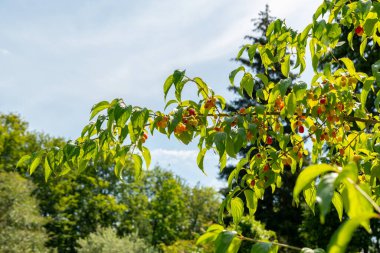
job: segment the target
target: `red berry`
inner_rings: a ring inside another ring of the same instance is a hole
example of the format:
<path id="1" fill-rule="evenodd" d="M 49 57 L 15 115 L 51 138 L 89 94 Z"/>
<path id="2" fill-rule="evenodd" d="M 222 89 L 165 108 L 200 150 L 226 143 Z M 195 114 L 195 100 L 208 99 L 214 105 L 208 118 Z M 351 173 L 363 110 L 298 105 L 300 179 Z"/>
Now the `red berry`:
<path id="1" fill-rule="evenodd" d="M 263 170 L 265 172 L 269 171 L 269 167 L 270 169 L 269 164 L 265 164 Z"/>
<path id="2" fill-rule="evenodd" d="M 270 145 L 273 143 L 273 138 L 271 136 L 267 136 L 266 141 L 267 144 Z"/>
<path id="3" fill-rule="evenodd" d="M 148 134 L 145 132 L 144 131 L 143 138 L 146 139 L 148 138 Z"/>
<path id="4" fill-rule="evenodd" d="M 356 27 L 355 31 L 356 35 L 361 36 L 363 35 L 364 31 L 363 27 L 359 25 L 360 26 Z"/>
<path id="5" fill-rule="evenodd" d="M 321 104 L 326 104 L 327 101 L 326 98 L 321 98 L 320 101 Z"/>
<path id="6" fill-rule="evenodd" d="M 240 108 L 239 112 L 240 114 L 244 114 L 246 110 L 244 107 L 242 108 Z"/>
<path id="7" fill-rule="evenodd" d="M 299 125 L 298 132 L 300 133 L 304 133 L 304 127 L 302 124 L 300 127 Z"/>
<path id="8" fill-rule="evenodd" d="M 252 180 L 250 183 L 251 187 L 254 187 L 255 185 L 255 180 Z"/>
<path id="9" fill-rule="evenodd" d="M 196 115 L 196 111 L 192 108 L 191 107 L 188 111 L 190 116 L 195 116 Z"/>

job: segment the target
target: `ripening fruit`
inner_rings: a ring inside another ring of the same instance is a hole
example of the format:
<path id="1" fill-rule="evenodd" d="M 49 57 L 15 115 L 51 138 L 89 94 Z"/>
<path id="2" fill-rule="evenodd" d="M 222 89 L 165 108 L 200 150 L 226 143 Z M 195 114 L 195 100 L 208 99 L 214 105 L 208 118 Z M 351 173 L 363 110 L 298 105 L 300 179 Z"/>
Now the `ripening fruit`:
<path id="1" fill-rule="evenodd" d="M 348 81 L 348 84 L 351 85 L 356 83 L 357 81 L 358 80 L 354 77 L 350 77 Z"/>
<path id="2" fill-rule="evenodd" d="M 186 131 L 187 131 L 187 129 L 186 125 L 182 124 L 184 123 L 179 123 L 176 127 L 174 131 L 175 134 L 180 134 Z"/>
<path id="3" fill-rule="evenodd" d="M 252 133 L 248 131 L 246 137 L 248 141 L 251 141 L 253 137 Z"/>
<path id="4" fill-rule="evenodd" d="M 353 158 L 354 162 L 357 162 L 363 158 L 359 155 L 354 155 Z"/>
<path id="5" fill-rule="evenodd" d="M 186 124 L 188 123 L 188 119 L 185 117 L 183 117 L 182 120 L 183 123 Z"/>
<path id="6" fill-rule="evenodd" d="M 255 185 L 255 180 L 251 180 L 250 185 L 252 187 L 256 186 Z"/>
<path id="7" fill-rule="evenodd" d="M 363 27 L 359 25 L 359 26 L 355 28 L 355 31 L 356 35 L 361 36 L 363 35 L 364 31 Z"/>
<path id="8" fill-rule="evenodd" d="M 328 115 L 327 117 L 327 121 L 331 123 L 333 123 L 335 121 L 335 117 L 331 115 Z"/>
<path id="9" fill-rule="evenodd" d="M 275 131 L 278 132 L 281 130 L 281 127 L 279 123 L 276 123 L 275 127 Z"/>
<path id="10" fill-rule="evenodd" d="M 157 126 L 160 128 L 166 128 L 167 126 L 168 121 L 168 117 L 166 116 L 164 116 L 161 120 L 157 122 Z"/>
<path id="11" fill-rule="evenodd" d="M 244 107 L 242 108 L 240 108 L 239 111 L 240 114 L 245 114 L 246 110 Z"/>
<path id="12" fill-rule="evenodd" d="M 343 156 L 345 152 L 346 151 L 342 148 L 338 150 L 340 151 L 339 152 L 341 156 Z"/>
<path id="13" fill-rule="evenodd" d="M 273 143 L 273 138 L 271 136 L 267 136 L 266 141 L 267 144 L 270 145 Z"/>
<path id="14" fill-rule="evenodd" d="M 212 98 L 207 99 L 204 106 L 207 110 L 212 108 L 216 106 L 215 105 L 216 100 L 213 96 Z"/>
<path id="15" fill-rule="evenodd" d="M 198 122 L 199 123 L 197 119 L 193 116 L 193 118 L 192 116 L 188 122 L 188 124 L 194 127 L 198 126 Z"/>
<path id="16" fill-rule="evenodd" d="M 302 125 L 298 127 L 298 132 L 300 133 L 304 133 L 304 126 Z"/>
<path id="17" fill-rule="evenodd" d="M 270 168 L 269 165 L 270 164 L 265 164 L 263 168 L 263 172 L 268 172 Z"/>
<path id="18" fill-rule="evenodd" d="M 141 143 L 145 143 L 145 142 L 148 138 L 148 134 L 145 132 L 144 132 L 140 139 Z"/>
<path id="19" fill-rule="evenodd" d="M 196 114 L 196 113 L 195 109 L 191 108 L 188 110 L 190 116 L 195 116 Z"/>
<path id="20" fill-rule="evenodd" d="M 337 103 L 337 105 L 336 105 L 338 110 L 341 111 L 345 110 L 344 109 L 344 105 L 341 103 Z"/>
<path id="21" fill-rule="evenodd" d="M 214 130 L 217 132 L 222 132 L 223 130 L 223 128 L 219 127 L 214 127 Z"/>
<path id="22" fill-rule="evenodd" d="M 325 104 L 327 103 L 327 99 L 324 97 L 320 99 L 320 103 L 324 105 Z"/>
<path id="23" fill-rule="evenodd" d="M 300 160 L 303 156 L 302 152 L 300 150 L 297 154 L 297 155 Z"/>
<path id="24" fill-rule="evenodd" d="M 319 106 L 317 110 L 318 115 L 319 115 L 323 113 L 323 110 L 321 106 Z"/>

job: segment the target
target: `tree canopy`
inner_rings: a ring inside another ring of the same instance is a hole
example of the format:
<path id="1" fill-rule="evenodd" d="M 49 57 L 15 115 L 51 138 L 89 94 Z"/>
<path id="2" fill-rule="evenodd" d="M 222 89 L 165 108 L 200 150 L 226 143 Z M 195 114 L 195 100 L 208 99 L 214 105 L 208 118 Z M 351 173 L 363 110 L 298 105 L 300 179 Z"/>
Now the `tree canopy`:
<path id="1" fill-rule="evenodd" d="M 61 148 L 48 148 L 23 157 L 19 162 L 19 166 L 27 165 L 29 173 L 33 174 L 41 163 L 46 179 L 71 173 L 84 172 L 88 166 L 102 159 L 113 161 L 115 174 L 122 179 L 128 161 L 133 160 L 136 178 L 140 177 L 143 164 L 149 167 L 151 154 L 145 144 L 149 136 L 159 132 L 169 137 L 174 136 L 185 144 L 193 140 L 198 141 L 199 153 L 196 163 L 203 172 L 203 162 L 206 152 L 213 150 L 219 155 L 221 168 L 225 168 L 228 157 L 236 158 L 242 149 L 252 144 L 245 157 L 239 158 L 239 162 L 228 178 L 229 191 L 219 210 L 219 224 L 214 224 L 198 239 L 198 243 L 214 242 L 216 252 L 237 252 L 243 242 L 254 242 L 251 252 L 276 252 L 279 247 L 320 253 L 322 249 L 304 249 L 272 240 L 255 240 L 237 231 L 247 208 L 252 217 L 267 187 L 273 191 L 282 186 L 284 172 L 294 173 L 302 167 L 292 192 L 294 202 L 299 205 L 302 199 L 312 210 L 318 205 L 321 223 L 325 223 L 325 217 L 333 204 L 342 223 L 335 232 L 326 246 L 328 252 L 344 252 L 355 230 L 360 226 L 371 232 L 370 221 L 379 218 L 380 211 L 379 178 L 380 138 L 379 132 L 380 122 L 379 110 L 380 94 L 378 87 L 380 80 L 380 59 L 371 64 L 371 73 L 363 73 L 355 65 L 355 59 L 346 53 L 338 58 L 334 55 L 334 49 L 342 45 L 341 36 L 343 29 L 348 29 L 347 40 L 351 48 L 354 36 L 361 38 L 359 53 L 361 58 L 372 54 L 374 45 L 380 45 L 379 28 L 380 3 L 376 1 L 359 1 L 335 0 L 323 1 L 313 16 L 311 21 L 300 33 L 287 26 L 283 20 L 274 20 L 266 30 L 266 43 L 247 44 L 239 51 L 237 58 L 247 54 L 249 61 L 253 63 L 255 52 L 259 53 L 264 70 L 260 73 L 252 73 L 244 65 L 232 71 L 229 77 L 233 86 L 239 80 L 238 93 L 252 95 L 255 82 L 263 84 L 256 91 L 257 103 L 230 113 L 225 113 L 225 99 L 217 94 L 199 77 L 188 77 L 184 71 L 177 70 L 164 82 L 164 97 L 173 96 L 166 106 L 173 109 L 166 113 L 128 105 L 121 99 L 100 102 L 92 108 L 90 120 L 95 119 L 83 129 L 80 137 Z M 301 75 L 307 67 L 306 57 L 307 47 L 310 51 L 311 65 L 315 74 L 310 83 L 291 80 L 290 69 Z M 193 84 L 199 97 L 197 101 L 182 99 L 183 86 Z M 271 81 L 268 77 L 270 70 L 280 70 L 282 75 L 278 82 Z M 367 110 L 366 105 L 369 95 L 374 97 L 374 111 Z M 304 157 L 311 154 L 311 165 L 303 169 Z M 223 223 L 225 215 L 232 216 L 232 228 Z M 324 65 L 322 71 L 318 68 L 323 59 Z M 287 126 L 292 130 L 287 134 L 284 130 Z M 243 178 L 238 177 L 241 171 L 245 172 Z M 310 152 L 307 148 L 308 142 L 311 147 Z M 332 58 L 325 62 L 327 56 Z"/>

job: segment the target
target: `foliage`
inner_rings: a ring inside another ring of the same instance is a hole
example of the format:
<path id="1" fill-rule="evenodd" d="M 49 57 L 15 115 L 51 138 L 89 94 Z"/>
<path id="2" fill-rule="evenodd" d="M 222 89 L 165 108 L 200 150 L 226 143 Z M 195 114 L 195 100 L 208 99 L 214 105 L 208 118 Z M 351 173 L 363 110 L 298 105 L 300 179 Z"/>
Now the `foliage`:
<path id="1" fill-rule="evenodd" d="M 112 162 L 103 159 L 96 164 L 92 164 L 86 168 L 86 173 L 71 173 L 62 178 L 50 180 L 46 183 L 42 171 L 37 169 L 33 176 L 26 179 L 33 179 L 37 187 L 31 187 L 30 191 L 38 198 L 40 209 L 36 209 L 37 214 L 40 210 L 42 215 L 49 218 L 43 223 L 49 236 L 46 242 L 49 247 L 57 248 L 59 252 L 74 252 L 78 244 L 78 239 L 87 237 L 90 233 L 94 233 L 98 227 L 112 227 L 121 237 L 130 234 L 137 234 L 148 242 L 158 245 L 163 242 L 168 244 L 180 239 L 193 241 L 210 222 L 216 222 L 216 213 L 220 202 L 218 194 L 211 188 L 198 186 L 194 187 L 187 186 L 183 180 L 172 173 L 158 168 L 143 173 L 139 180 L 135 180 L 131 161 L 129 167 L 123 173 L 124 178 L 123 182 L 114 176 Z M 0 114 L 0 135 L 2 139 L 0 146 L 1 154 L 0 167 L 5 170 L 15 170 L 17 161 L 26 153 L 31 153 L 45 147 L 63 146 L 62 140 L 37 133 L 27 132 L 27 124 L 19 116 L 11 114 Z M 180 193 L 177 198 L 172 198 L 172 189 Z M 10 188 L 8 195 L 17 194 L 16 189 Z M 172 236 L 168 239 L 166 231 L 172 231 Z M 19 171 L 24 175 L 24 168 Z"/>
<path id="2" fill-rule="evenodd" d="M 216 213 L 220 203 L 217 193 L 211 188 L 197 186 L 193 188 L 186 186 L 181 178 L 176 176 L 171 172 L 165 171 L 157 167 L 152 170 L 148 171 L 142 175 L 136 182 L 134 178 L 130 178 L 127 189 L 121 193 L 121 199 L 128 207 L 124 225 L 127 227 L 130 232 L 136 232 L 154 245 L 170 245 L 179 240 L 192 240 L 211 222 L 217 222 L 217 217 Z"/>
<path id="3" fill-rule="evenodd" d="M 31 182 L 23 178 L 19 174 L 12 172 L 0 172 L 0 252 L 49 252 L 49 250 L 45 247 L 48 237 L 43 227 L 47 220 L 40 216 L 38 207 L 38 203 L 35 198 L 31 196 L 34 186 Z"/>
<path id="4" fill-rule="evenodd" d="M 279 68 L 285 78 L 276 83 L 269 81 L 266 73 L 252 74 L 242 66 L 230 73 L 230 80 L 233 86 L 236 79 L 240 79 L 239 91 L 252 95 L 255 79 L 263 82 L 263 88 L 256 91 L 259 99 L 259 104 L 242 109 L 235 113 L 224 113 L 225 99 L 218 95 L 199 77 L 189 78 L 184 71 L 176 71 L 164 82 L 164 98 L 174 89 L 174 98 L 166 104 L 176 108 L 167 114 L 138 107 L 127 106 L 121 99 L 100 102 L 93 107 L 90 118 L 96 118 L 94 122 L 86 126 L 77 140 L 66 144 L 62 149 L 46 149 L 22 158 L 18 164 L 27 164 L 31 175 L 41 163 L 47 180 L 53 172 L 57 176 L 70 172 L 81 172 L 93 161 L 109 158 L 115 162 L 114 173 L 121 178 L 129 158 L 134 161 L 136 178 L 141 174 L 143 162 L 149 167 L 150 153 L 144 145 L 148 138 L 148 128 L 152 135 L 157 131 L 169 137 L 173 135 L 185 144 L 197 137 L 199 152 L 197 163 L 202 171 L 205 153 L 213 149 L 219 156 L 221 169 L 225 167 L 228 157 L 236 157 L 241 149 L 253 144 L 245 157 L 241 158 L 229 178 L 230 192 L 222 202 L 218 219 L 222 223 L 225 212 L 232 216 L 235 230 L 227 229 L 221 225 L 211 225 L 203 236 L 204 242 L 215 241 L 216 252 L 237 252 L 243 241 L 252 241 L 236 231 L 244 215 L 245 207 L 252 216 L 257 209 L 258 200 L 262 198 L 266 187 L 274 191 L 282 185 L 282 173 L 289 167 L 292 174 L 303 165 L 303 156 L 310 152 L 304 147 L 307 140 L 312 140 L 311 165 L 300 172 L 293 191 L 294 202 L 300 204 L 300 194 L 311 209 L 317 204 L 320 211 L 320 221 L 323 223 L 332 203 L 341 219 L 344 212 L 348 217 L 335 232 L 326 248 L 332 253 L 345 251 L 354 231 L 360 226 L 370 232 L 370 219 L 379 219 L 380 207 L 380 195 L 378 191 L 379 167 L 379 134 L 380 118 L 378 114 L 380 103 L 380 93 L 375 94 L 374 106 L 377 112 L 368 112 L 365 105 L 369 94 L 374 92 L 373 86 L 380 81 L 380 60 L 375 62 L 369 75 L 357 70 L 352 59 L 346 57 L 334 58 L 324 65 L 323 71 L 318 70 L 319 61 L 338 47 L 342 26 L 350 30 L 347 39 L 350 46 L 353 37 L 358 36 L 362 38 L 361 56 L 371 53 L 371 48 L 367 48 L 368 38 L 372 38 L 374 43 L 380 44 L 379 29 L 380 2 L 364 1 L 353 2 L 333 0 L 323 2 L 313 16 L 312 22 L 299 33 L 286 26 L 285 21 L 277 20 L 271 23 L 266 32 L 267 44 L 248 44 L 239 51 L 238 58 L 247 52 L 250 62 L 255 52 L 259 52 L 265 70 Z M 305 55 L 307 46 L 310 50 L 314 75 L 309 85 L 302 81 L 294 82 L 289 78 L 290 68 L 298 69 L 300 74 L 306 69 Z M 253 245 L 251 252 L 276 252 L 279 246 L 305 251 L 310 251 L 272 241 L 260 242 Z M 182 89 L 187 84 L 194 84 L 200 97 L 199 101 L 182 100 Z M 291 134 L 283 134 L 287 119 L 290 123 Z M 247 174 L 242 178 L 238 177 L 240 170 Z M 332 63 L 338 64 L 338 68 L 332 68 Z M 362 85 L 360 92 L 356 89 L 357 85 Z M 256 155 L 250 156 L 252 151 L 257 151 Z M 272 144 L 278 144 L 279 148 L 274 148 Z M 338 15 L 341 19 L 336 21 Z"/>
<path id="5" fill-rule="evenodd" d="M 174 243 L 175 244 L 169 245 L 161 245 L 161 250 L 165 253 L 196 253 L 200 252 L 205 253 L 209 253 L 213 252 L 213 248 L 207 245 L 201 246 L 195 244 L 197 243 L 193 240 L 179 240 Z"/>
<path id="6" fill-rule="evenodd" d="M 302 210 L 298 208 L 293 208 L 292 203 L 292 190 L 295 184 L 296 179 L 298 175 L 298 171 L 292 174 L 286 166 L 282 176 L 282 184 L 281 188 L 273 192 L 269 187 L 265 190 L 263 198 L 258 201 L 259 202 L 254 218 L 266 224 L 266 228 L 276 231 L 277 237 L 281 242 L 296 245 L 303 245 L 303 241 L 298 235 L 298 228 L 301 224 L 302 220 L 301 218 Z M 252 35 L 245 36 L 252 44 L 257 43 L 264 44 L 267 42 L 265 34 L 268 26 L 276 19 L 270 15 L 269 7 L 267 4 L 265 10 L 260 12 L 257 19 L 253 19 L 253 26 Z M 260 100 L 256 91 L 263 88 L 263 82 L 255 79 L 253 92 L 249 96 L 245 91 L 243 96 L 239 96 L 234 100 L 226 105 L 226 111 L 238 113 L 241 108 L 245 108 L 259 104 Z M 241 63 L 244 67 L 248 67 L 253 74 L 265 73 L 265 70 L 259 53 L 255 52 L 252 56 L 242 56 L 236 60 Z M 267 76 L 269 81 L 276 83 L 280 81 L 283 76 L 279 68 L 272 70 L 268 70 Z M 219 173 L 222 179 L 228 180 L 229 176 L 236 166 L 229 165 Z M 239 157 L 245 157 L 253 145 L 248 143 L 247 147 L 241 149 L 239 153 Z M 283 134 L 290 134 L 292 131 L 288 120 L 283 129 Z M 239 87 L 230 85 L 229 89 L 235 93 L 239 93 Z M 245 175 L 243 171 L 239 171 L 239 180 Z M 276 149 L 279 148 L 278 142 L 271 145 Z M 250 152 L 252 158 L 258 151 L 254 150 Z M 309 160 L 305 159 L 304 164 L 308 164 Z M 242 248 L 249 245 L 243 243 Z M 253 57 L 251 62 L 248 57 Z M 294 78 L 295 74 L 289 74 Z M 226 195 L 229 189 L 225 189 Z M 283 222 L 278 222 L 280 220 Z"/>
<path id="7" fill-rule="evenodd" d="M 76 250 L 80 253 L 91 253 L 95 252 L 104 253 L 138 252 L 145 253 L 153 253 L 158 252 L 143 239 L 139 238 L 137 234 L 131 234 L 127 236 L 123 237 L 118 237 L 115 231 L 111 228 L 100 228 L 95 232 L 90 234 L 87 238 L 83 239 L 79 239 L 79 246 Z"/>

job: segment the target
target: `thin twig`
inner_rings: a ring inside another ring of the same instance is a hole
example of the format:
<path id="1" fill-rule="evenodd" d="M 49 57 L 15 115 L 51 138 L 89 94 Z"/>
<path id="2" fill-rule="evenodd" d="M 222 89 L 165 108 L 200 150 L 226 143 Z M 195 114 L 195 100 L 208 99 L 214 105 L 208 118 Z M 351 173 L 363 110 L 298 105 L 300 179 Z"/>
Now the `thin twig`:
<path id="1" fill-rule="evenodd" d="M 259 243 L 271 243 L 278 246 L 291 249 L 295 250 L 300 251 L 303 249 L 301 248 L 281 243 L 270 241 L 271 242 L 266 241 L 258 240 L 242 236 L 241 234 L 239 237 L 242 241 L 243 240 Z"/>

